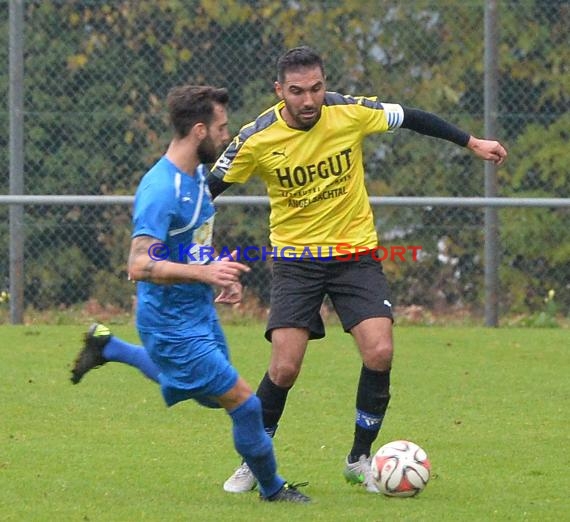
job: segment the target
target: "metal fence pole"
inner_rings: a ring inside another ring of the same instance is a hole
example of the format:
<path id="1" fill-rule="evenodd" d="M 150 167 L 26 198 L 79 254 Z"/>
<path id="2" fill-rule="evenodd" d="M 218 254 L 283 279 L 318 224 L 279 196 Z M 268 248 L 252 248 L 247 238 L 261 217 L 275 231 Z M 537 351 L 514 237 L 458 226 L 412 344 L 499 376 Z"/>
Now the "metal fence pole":
<path id="1" fill-rule="evenodd" d="M 484 121 L 486 138 L 496 138 L 497 130 L 497 117 L 498 105 L 497 101 L 498 77 L 497 55 L 498 51 L 497 8 L 497 0 L 487 0 L 485 4 L 484 29 L 485 33 L 484 42 L 485 47 L 484 56 L 485 65 L 484 82 Z M 488 207 L 485 210 L 485 234 L 485 274 L 484 278 L 485 294 L 485 326 L 494 327 L 498 326 L 498 288 L 499 284 L 498 271 L 499 260 L 498 255 L 499 234 L 498 225 L 498 214 L 496 208 Z M 485 197 L 497 197 L 497 189 L 496 166 L 490 162 L 486 162 L 484 170 L 485 174 Z"/>
<path id="2" fill-rule="evenodd" d="M 23 164 L 24 160 L 23 145 L 23 50 L 24 0 L 11 0 L 9 8 L 9 143 L 10 172 L 9 189 L 11 195 L 18 195 L 23 194 L 24 187 L 23 176 Z M 24 287 L 24 225 L 23 220 L 25 208 L 21 205 L 12 205 L 9 210 L 9 265 L 10 319 L 12 324 L 19 324 L 23 323 Z"/>

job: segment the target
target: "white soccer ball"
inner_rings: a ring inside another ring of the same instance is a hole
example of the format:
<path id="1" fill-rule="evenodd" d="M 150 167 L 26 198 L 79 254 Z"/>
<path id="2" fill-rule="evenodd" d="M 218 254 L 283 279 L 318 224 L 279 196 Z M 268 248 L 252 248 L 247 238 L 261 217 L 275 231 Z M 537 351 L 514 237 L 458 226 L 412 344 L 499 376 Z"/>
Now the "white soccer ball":
<path id="1" fill-rule="evenodd" d="M 388 443 L 381 447 L 372 458 L 371 467 L 373 478 L 380 492 L 387 496 L 408 497 L 418 495 L 426 486 L 430 477 L 431 464 L 425 451 L 415 443 L 404 440 L 396 440 Z"/>

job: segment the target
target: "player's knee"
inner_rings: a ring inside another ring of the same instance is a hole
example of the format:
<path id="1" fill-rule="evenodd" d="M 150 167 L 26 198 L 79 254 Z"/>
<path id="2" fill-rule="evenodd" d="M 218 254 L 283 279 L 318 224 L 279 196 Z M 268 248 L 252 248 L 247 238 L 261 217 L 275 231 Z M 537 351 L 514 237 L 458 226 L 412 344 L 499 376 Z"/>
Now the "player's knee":
<path id="1" fill-rule="evenodd" d="M 278 386 L 286 388 L 293 386 L 300 372 L 300 366 L 289 362 L 281 362 L 279 363 L 272 363 L 269 369 L 269 375 L 272 382 Z"/>
<path id="2" fill-rule="evenodd" d="M 261 400 L 254 394 L 251 391 L 248 396 L 241 404 L 231 411 L 229 413 L 236 425 L 241 425 L 245 421 L 249 421 L 253 417 L 257 417 L 261 418 L 262 412 Z"/>
<path id="3" fill-rule="evenodd" d="M 382 371 L 391 368 L 393 356 L 393 347 L 392 343 L 378 343 L 373 350 L 368 351 L 363 359 L 365 366 L 371 369 Z"/>

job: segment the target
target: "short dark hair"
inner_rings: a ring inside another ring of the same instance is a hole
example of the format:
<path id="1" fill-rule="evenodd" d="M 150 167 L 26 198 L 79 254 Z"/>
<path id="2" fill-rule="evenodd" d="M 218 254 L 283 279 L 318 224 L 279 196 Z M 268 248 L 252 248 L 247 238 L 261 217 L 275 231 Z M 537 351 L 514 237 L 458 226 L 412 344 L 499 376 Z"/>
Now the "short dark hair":
<path id="1" fill-rule="evenodd" d="M 319 66 L 324 77 L 324 65 L 321 56 L 314 50 L 307 46 L 300 46 L 288 50 L 277 60 L 277 80 L 281 83 L 283 83 L 287 72 L 306 67 L 312 67 Z"/>
<path id="2" fill-rule="evenodd" d="M 201 85 L 184 85 L 172 88 L 167 95 L 167 103 L 170 122 L 173 127 L 177 137 L 182 138 L 188 135 L 193 126 L 200 122 L 208 125 L 212 122 L 214 113 L 214 104 L 227 105 L 229 98 L 227 89 Z"/>

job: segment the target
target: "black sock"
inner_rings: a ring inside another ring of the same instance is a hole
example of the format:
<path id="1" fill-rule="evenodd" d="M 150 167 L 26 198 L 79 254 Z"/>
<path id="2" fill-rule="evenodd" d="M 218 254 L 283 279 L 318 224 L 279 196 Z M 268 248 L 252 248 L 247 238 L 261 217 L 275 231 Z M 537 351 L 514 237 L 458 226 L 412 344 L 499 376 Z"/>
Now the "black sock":
<path id="1" fill-rule="evenodd" d="M 390 398 L 390 370 L 382 371 L 371 370 L 362 365 L 356 400 L 356 417 L 354 437 L 354 442 L 348 458 L 349 462 L 356 462 L 361 455 L 370 456 L 371 446 L 377 437 L 383 421 Z"/>
<path id="2" fill-rule="evenodd" d="M 256 393 L 261 401 L 262 405 L 263 422 L 265 431 L 272 437 L 274 436 L 285 407 L 287 397 L 290 387 L 285 388 L 278 386 L 272 382 L 267 371 L 260 383 Z"/>

